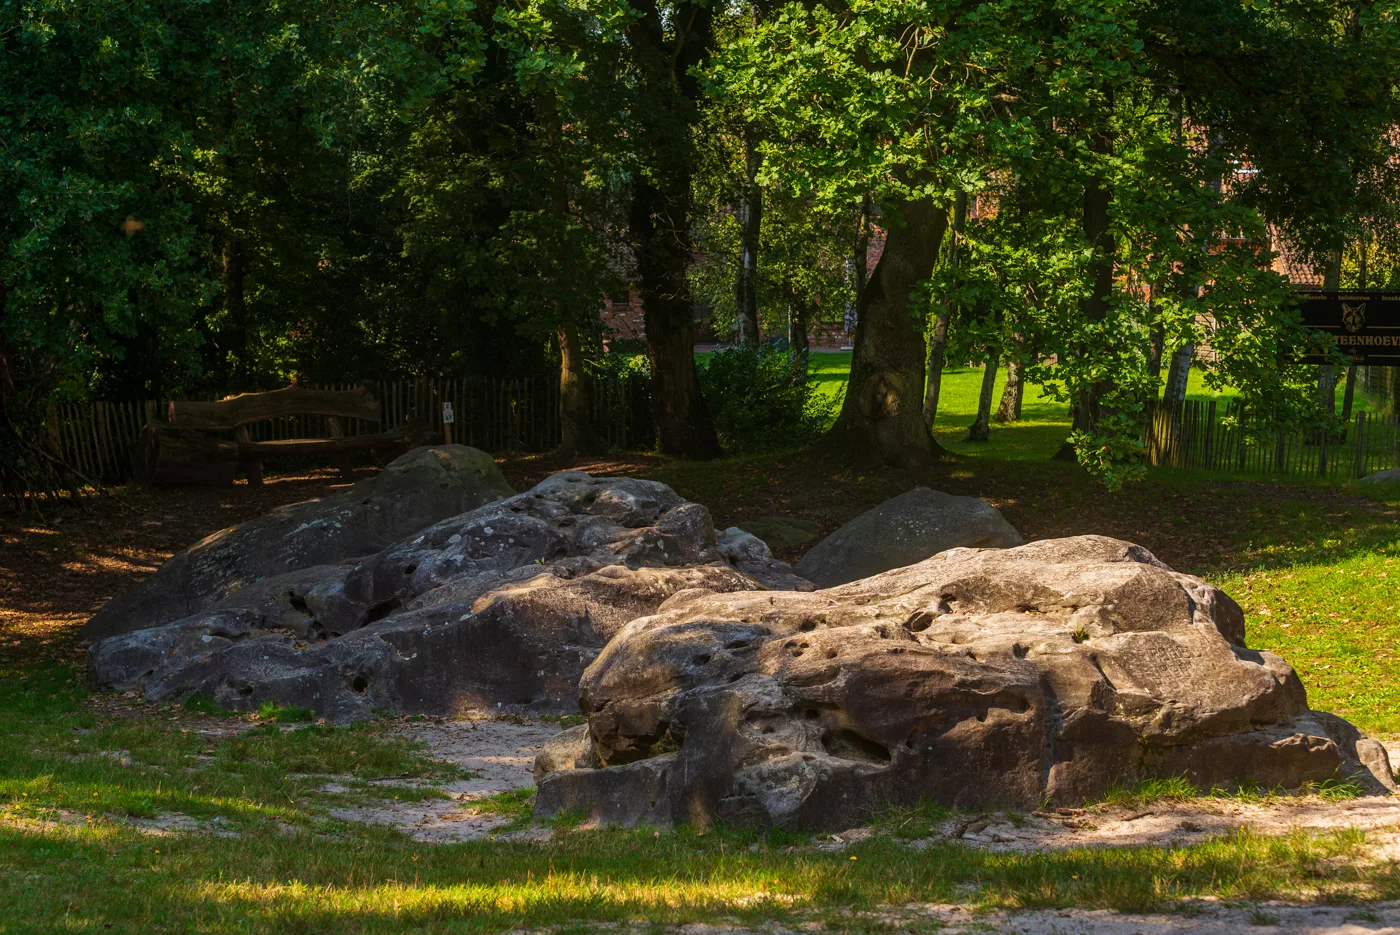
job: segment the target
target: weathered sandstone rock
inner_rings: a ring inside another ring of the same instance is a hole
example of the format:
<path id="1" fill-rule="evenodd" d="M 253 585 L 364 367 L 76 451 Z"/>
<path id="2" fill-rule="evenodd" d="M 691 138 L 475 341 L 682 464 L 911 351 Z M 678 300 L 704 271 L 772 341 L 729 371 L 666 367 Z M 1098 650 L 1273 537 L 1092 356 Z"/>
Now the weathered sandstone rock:
<path id="1" fill-rule="evenodd" d="M 918 562 L 945 550 L 959 547 L 982 548 L 1002 548 L 1020 545 L 1023 539 L 992 505 L 976 498 L 952 495 L 919 486 L 857 516 L 812 548 L 797 564 L 796 573 L 822 587 L 831 587 Z"/>
<path id="2" fill-rule="evenodd" d="M 1394 786 L 1383 748 L 1338 718 L 1308 710 L 1303 685 L 1283 658 L 1244 647 L 1243 612 L 1225 593 L 1197 578 L 1173 572 L 1139 545 L 1088 535 L 1003 549 L 953 549 L 908 567 L 816 593 L 677 593 L 652 616 L 629 622 L 584 673 L 580 696 L 588 730 L 563 736 L 539 763 L 538 814 L 582 806 L 602 821 L 624 824 L 722 821 L 833 830 L 861 823 L 886 806 L 931 799 L 952 807 L 1072 805 L 1103 794 L 1115 782 L 1155 776 L 1185 776 L 1200 787 L 1250 780 L 1285 787 L 1346 776 L 1375 789 Z"/>
<path id="3" fill-rule="evenodd" d="M 149 700 L 178 700 L 197 694 L 233 710 L 252 710 L 264 702 L 305 707 L 341 722 L 363 718 L 377 711 L 444 714 L 487 705 L 555 714 L 576 711 L 578 677 L 604 644 L 630 620 L 653 613 L 664 600 L 682 592 L 750 591 L 768 586 L 812 588 L 750 536 L 716 538 L 708 512 L 660 483 L 630 479 L 607 479 L 571 472 L 552 476 L 531 490 L 430 525 L 353 564 L 323 565 L 249 585 L 181 620 L 104 639 L 89 648 L 89 675 L 95 686 L 142 691 Z"/>
<path id="4" fill-rule="evenodd" d="M 83 636 L 92 640 L 169 623 L 199 611 L 246 586 L 296 571 L 375 553 L 397 539 L 434 522 L 510 495 L 512 491 L 492 458 L 484 452 L 457 444 L 414 449 L 390 463 L 383 471 L 340 493 L 280 508 L 254 520 L 215 533 L 173 556 L 150 578 L 104 605 L 83 627 Z"/>

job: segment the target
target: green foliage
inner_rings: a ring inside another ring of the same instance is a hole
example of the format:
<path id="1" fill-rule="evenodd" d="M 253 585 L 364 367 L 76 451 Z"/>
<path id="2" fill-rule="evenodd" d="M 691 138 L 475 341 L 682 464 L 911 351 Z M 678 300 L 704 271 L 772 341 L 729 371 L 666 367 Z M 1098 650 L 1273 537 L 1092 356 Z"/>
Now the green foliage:
<path id="1" fill-rule="evenodd" d="M 968 7 L 922 2 L 879 4 L 857 1 L 833 5 L 783 4 L 729 45 L 711 70 L 715 86 L 750 120 L 768 126 L 763 177 L 768 184 L 839 206 L 870 190 L 884 206 L 922 197 L 947 205 L 956 190 L 972 194 L 977 206 L 957 255 L 932 276 L 923 309 L 951 309 L 953 361 L 1012 355 L 1029 365 L 1026 377 L 1085 413 L 1071 442 L 1082 464 L 1114 486 L 1138 474 L 1135 442 L 1159 389 L 1148 368 L 1150 347 L 1208 340 L 1219 355 L 1213 386 L 1233 385 L 1262 432 L 1317 420 L 1303 372 L 1279 361 L 1306 348 L 1285 282 L 1268 268 L 1269 223 L 1286 231 L 1305 256 L 1365 204 L 1389 203 L 1374 180 L 1395 172 L 1397 96 L 1381 71 L 1398 66 L 1394 16 L 1318 7 L 1283 15 L 1270 5 L 1218 0 L 1181 4 L 1080 0 L 1069 4 L 1011 0 Z M 1275 83 L 1263 62 L 1293 62 L 1289 79 Z M 1219 69 L 1247 71 L 1241 84 L 1218 81 Z M 1104 217 L 1090 216 L 1089 195 L 1102 196 Z M 1355 73 L 1344 62 L 1354 53 L 1361 64 Z M 1339 119 L 1338 100 L 1355 108 Z"/>
<path id="2" fill-rule="evenodd" d="M 952 812 L 946 807 L 925 799 L 915 806 L 890 808 L 875 817 L 874 824 L 881 832 L 897 839 L 910 840 L 924 839 L 934 836 L 939 830 L 940 826 L 952 816 Z"/>
<path id="3" fill-rule="evenodd" d="M 806 354 L 796 354 L 769 345 L 759 348 L 734 348 L 717 352 L 698 368 L 701 390 L 723 442 L 734 451 L 748 451 L 805 445 L 815 440 L 829 426 L 836 407 L 836 400 L 815 392 L 816 384 L 809 378 Z"/>
<path id="4" fill-rule="evenodd" d="M 1081 462 L 1113 486 L 1137 476 L 1135 439 L 1160 390 L 1147 365 L 1155 349 L 1208 341 L 1211 386 L 1232 387 L 1260 433 L 1317 423 L 1309 370 L 1286 363 L 1309 345 L 1269 251 L 1280 232 L 1302 265 L 1339 255 L 1347 279 L 1379 286 L 1400 276 L 1399 23 L 1393 0 L 1359 6 L 1231 0 L 1004 0 L 964 5 L 918 0 L 719 6 L 682 1 L 572 0 L 215 4 L 28 1 L 0 7 L 0 53 L 26 66 L 0 72 L 0 340 L 0 476 L 38 470 L 46 403 L 97 395 L 125 398 L 409 374 L 545 372 L 561 330 L 578 329 L 588 358 L 601 349 L 600 301 L 637 276 L 640 234 L 685 216 L 660 252 L 689 265 L 689 285 L 723 325 L 733 316 L 738 240 L 735 210 L 754 170 L 763 194 L 757 293 L 767 331 L 843 315 L 851 300 L 864 204 L 888 227 L 896 204 L 968 194 L 976 206 L 955 255 L 930 273 L 916 312 L 951 311 L 950 361 L 1017 360 L 1048 396 L 1086 413 L 1070 441 Z M 817 420 L 790 400 L 745 407 L 711 379 L 733 446 L 802 443 Z M 773 389 L 777 369 L 728 365 L 737 379 Z M 1104 195 L 1106 218 L 1088 218 L 1086 196 Z"/>
<path id="5" fill-rule="evenodd" d="M 1194 799 L 1202 794 L 1185 776 L 1163 778 L 1149 778 L 1133 784 L 1115 783 L 1101 800 L 1099 804 L 1132 808 L 1164 802 L 1182 802 Z"/>
<path id="6" fill-rule="evenodd" d="M 258 717 L 265 721 L 275 721 L 281 723 L 309 723 L 315 721 L 315 713 L 309 709 L 293 705 L 287 706 L 279 706 L 270 701 L 266 701 L 259 708 Z"/>
<path id="7" fill-rule="evenodd" d="M 536 790 L 530 787 L 520 787 L 470 801 L 469 806 L 475 812 L 499 816 L 508 820 L 506 824 L 497 829 L 502 834 L 529 826 L 533 822 Z"/>

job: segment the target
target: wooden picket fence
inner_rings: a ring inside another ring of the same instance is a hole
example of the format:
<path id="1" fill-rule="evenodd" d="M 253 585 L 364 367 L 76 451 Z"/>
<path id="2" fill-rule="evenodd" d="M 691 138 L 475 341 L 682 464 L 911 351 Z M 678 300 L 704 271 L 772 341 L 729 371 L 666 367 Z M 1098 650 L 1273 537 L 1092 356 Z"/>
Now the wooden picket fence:
<path id="1" fill-rule="evenodd" d="M 1187 401 L 1177 407 L 1156 409 L 1145 434 L 1145 460 L 1154 466 L 1305 477 L 1360 477 L 1381 469 L 1400 467 L 1400 423 L 1360 413 L 1347 425 L 1325 433 L 1317 430 L 1277 433 L 1263 442 L 1229 409 L 1211 401 Z M 560 399 L 557 379 L 542 377 L 511 379 L 473 377 L 387 381 L 370 384 L 381 403 L 381 421 L 345 420 L 346 435 L 367 434 L 414 423 L 442 432 L 444 402 L 453 404 L 452 441 L 492 452 L 549 450 L 560 443 Z M 131 479 L 135 444 L 145 424 L 166 418 L 168 400 L 74 402 L 55 406 L 49 412 L 48 429 L 53 446 L 67 462 L 92 481 L 120 483 Z M 639 449 L 654 445 L 650 380 L 635 376 L 596 380 L 592 385 L 593 422 L 610 448 Z M 324 416 L 298 416 L 268 420 L 249 427 L 252 441 L 325 437 L 330 433 Z M 350 389 L 356 384 L 324 384 L 317 389 Z"/>
<path id="2" fill-rule="evenodd" d="M 1175 407 L 1162 407 L 1154 412 L 1145 437 L 1145 455 L 1148 465 L 1227 471 L 1236 473 L 1333 478 L 1362 477 L 1379 470 L 1400 467 L 1400 427 L 1394 419 L 1376 418 L 1362 411 L 1350 423 L 1324 431 L 1317 429 L 1275 433 L 1264 440 L 1248 430 L 1247 418 L 1223 418 L 1237 415 L 1232 408 L 1219 407 L 1215 401 L 1187 401 Z"/>
<path id="3" fill-rule="evenodd" d="M 557 379 L 534 377 L 514 379 L 472 377 L 385 381 L 370 384 L 381 404 L 381 421 L 343 419 L 346 435 L 369 434 L 413 423 L 443 431 L 443 403 L 450 402 L 453 410 L 452 441 L 492 452 L 548 450 L 560 444 L 560 393 Z M 50 408 L 47 422 L 51 443 L 62 458 L 91 481 L 120 484 L 132 478 L 132 456 L 144 425 L 166 419 L 169 400 L 134 401 L 102 401 L 56 405 Z M 634 377 L 597 379 L 590 385 L 594 425 L 610 448 L 635 449 L 652 447 L 655 438 L 649 379 Z M 296 416 L 268 420 L 249 426 L 250 441 L 325 437 L 330 433 L 325 416 Z M 316 389 L 350 390 L 358 384 L 317 384 Z"/>

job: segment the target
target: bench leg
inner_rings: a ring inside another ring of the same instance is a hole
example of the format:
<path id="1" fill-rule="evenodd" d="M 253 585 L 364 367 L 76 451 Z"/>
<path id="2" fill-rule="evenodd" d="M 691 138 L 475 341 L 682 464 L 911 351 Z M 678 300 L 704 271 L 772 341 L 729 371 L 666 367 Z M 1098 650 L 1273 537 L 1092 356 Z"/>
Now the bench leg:
<path id="1" fill-rule="evenodd" d="M 347 482 L 353 482 L 354 474 L 350 454 L 339 454 L 334 457 L 334 465 L 338 470 L 340 480 Z"/>
<path id="2" fill-rule="evenodd" d="M 258 460 L 243 461 L 243 466 L 249 486 L 262 486 L 263 482 L 262 471 L 262 462 Z"/>

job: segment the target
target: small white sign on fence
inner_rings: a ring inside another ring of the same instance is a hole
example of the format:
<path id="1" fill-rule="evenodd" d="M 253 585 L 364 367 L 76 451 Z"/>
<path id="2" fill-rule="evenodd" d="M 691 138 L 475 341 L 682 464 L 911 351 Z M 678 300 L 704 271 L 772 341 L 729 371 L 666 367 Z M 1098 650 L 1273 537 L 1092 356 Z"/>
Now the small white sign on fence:
<path id="1" fill-rule="evenodd" d="M 444 424 L 452 424 L 454 420 L 453 404 L 450 402 L 444 402 L 442 405 L 442 418 Z"/>

